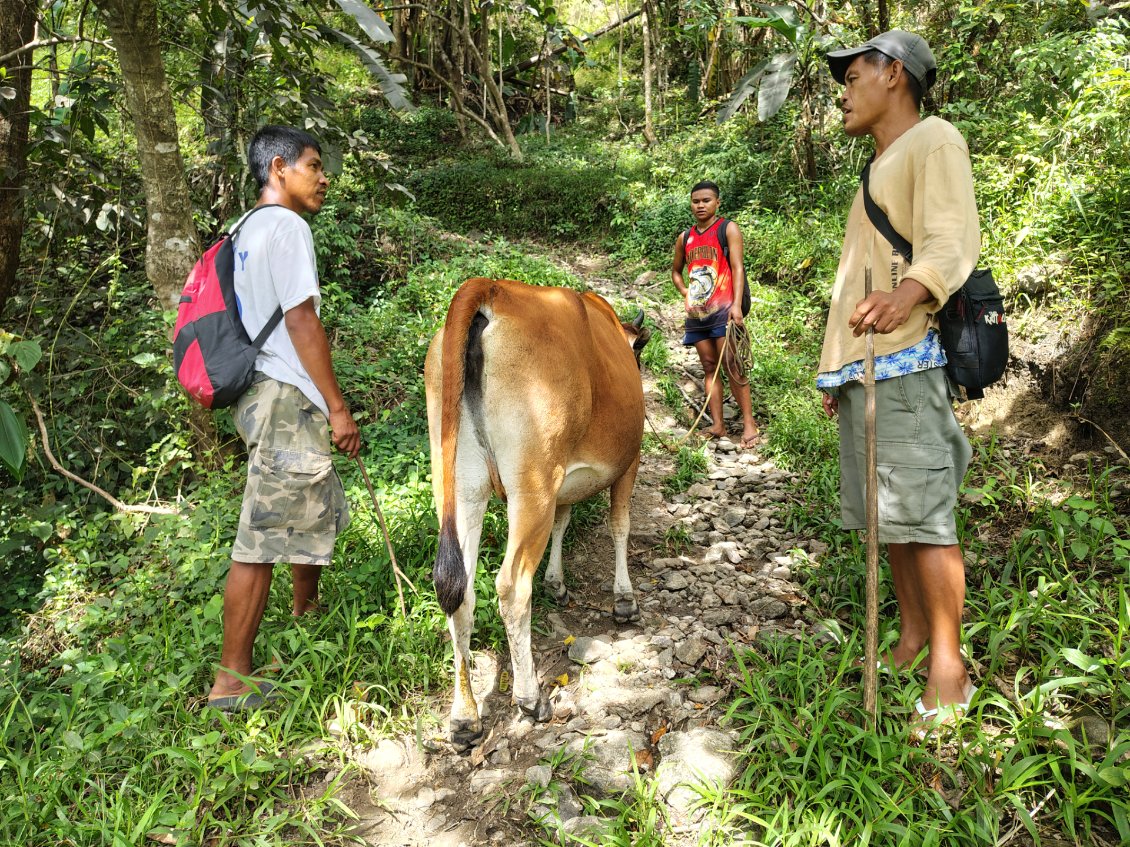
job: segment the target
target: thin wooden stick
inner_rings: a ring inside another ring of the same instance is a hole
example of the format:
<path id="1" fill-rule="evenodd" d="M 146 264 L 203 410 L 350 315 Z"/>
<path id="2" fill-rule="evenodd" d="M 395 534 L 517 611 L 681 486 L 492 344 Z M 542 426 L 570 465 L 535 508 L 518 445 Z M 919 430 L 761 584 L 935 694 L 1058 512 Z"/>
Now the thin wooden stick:
<path id="1" fill-rule="evenodd" d="M 132 513 L 174 515 L 181 514 L 178 510 L 169 507 L 126 504 L 102 488 L 80 477 L 62 466 L 52 451 L 44 417 L 35 399 L 29 392 L 25 392 L 37 421 L 38 428 L 41 436 L 43 450 L 51 466 L 61 475 L 97 494 L 110 503 L 117 510 L 124 513 Z"/>
<path id="2" fill-rule="evenodd" d="M 874 726 L 877 719 L 878 607 L 878 531 L 877 452 L 874 326 L 867 329 L 864 379 L 865 405 L 867 548 L 865 651 L 863 672 L 864 706 Z M 871 266 L 865 266 L 865 297 L 872 293 Z"/>
<path id="3" fill-rule="evenodd" d="M 385 541 L 391 564 L 394 574 L 401 616 L 406 619 L 406 610 L 401 580 L 407 583 L 414 593 L 419 594 L 418 590 L 398 566 L 385 520 L 365 467 L 358 454 L 356 461 L 361 471 L 362 476 L 371 497 Z"/>

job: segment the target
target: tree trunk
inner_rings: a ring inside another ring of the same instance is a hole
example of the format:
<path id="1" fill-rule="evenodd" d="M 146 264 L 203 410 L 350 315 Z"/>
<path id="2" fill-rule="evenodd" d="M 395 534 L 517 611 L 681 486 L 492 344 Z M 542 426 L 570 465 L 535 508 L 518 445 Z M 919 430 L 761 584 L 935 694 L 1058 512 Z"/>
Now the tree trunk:
<path id="1" fill-rule="evenodd" d="M 17 55 L 2 65 L 6 73 L 0 82 L 14 91 L 14 97 L 0 97 L 0 315 L 9 297 L 16 293 L 21 243 L 24 225 L 23 214 L 23 184 L 29 128 L 32 52 L 28 51 Z M 35 26 L 35 6 L 28 0 L 0 0 L 0 56 L 33 41 Z"/>
<path id="2" fill-rule="evenodd" d="M 878 29 L 880 33 L 890 30 L 890 20 L 889 9 L 887 0 L 878 0 Z"/>
<path id="3" fill-rule="evenodd" d="M 550 128 L 552 117 L 552 97 L 551 84 L 550 63 L 547 56 L 543 64 L 546 118 L 545 129 L 547 147 L 550 142 Z M 544 50 L 548 52 L 549 46 L 548 32 L 547 32 L 543 46 Z"/>
<path id="4" fill-rule="evenodd" d="M 644 137 L 647 144 L 652 146 L 658 140 L 654 130 L 652 100 L 653 53 L 652 46 L 652 32 L 653 20 L 651 4 L 645 1 L 642 30 L 643 66 L 643 89 L 645 122 L 644 129 Z"/>
<path id="5" fill-rule="evenodd" d="M 200 244 L 193 220 L 190 196 L 179 144 L 174 108 L 161 53 L 155 0 L 95 0 L 95 5 L 102 13 L 119 60 L 128 108 L 133 120 L 146 203 L 147 221 L 146 273 L 162 309 L 176 308 L 184 281 L 200 253 Z M 211 456 L 218 441 L 211 413 L 195 404 L 190 404 L 190 426 L 202 451 Z"/>
<path id="6" fill-rule="evenodd" d="M 120 63 L 128 107 L 134 124 L 146 202 L 148 226 L 146 256 L 146 271 L 162 309 L 176 308 L 183 281 L 201 252 L 193 220 L 189 191 L 179 145 L 174 109 L 161 54 L 155 0 L 96 0 L 95 5 L 102 12 Z"/>

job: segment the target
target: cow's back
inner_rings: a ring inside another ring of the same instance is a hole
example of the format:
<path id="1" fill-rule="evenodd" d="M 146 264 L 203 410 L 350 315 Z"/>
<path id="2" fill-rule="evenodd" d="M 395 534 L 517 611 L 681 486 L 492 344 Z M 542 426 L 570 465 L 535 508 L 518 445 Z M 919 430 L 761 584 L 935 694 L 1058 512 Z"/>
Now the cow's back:
<path id="1" fill-rule="evenodd" d="M 638 454 L 643 422 L 643 399 L 639 371 L 614 311 L 600 297 L 561 288 L 541 288 L 509 282 L 496 297 L 481 338 L 483 361 L 482 394 L 487 437 L 501 468 L 509 458 L 518 479 L 533 462 L 552 465 L 555 473 L 567 473 L 581 465 L 598 469 L 590 487 L 599 490 L 621 475 Z"/>

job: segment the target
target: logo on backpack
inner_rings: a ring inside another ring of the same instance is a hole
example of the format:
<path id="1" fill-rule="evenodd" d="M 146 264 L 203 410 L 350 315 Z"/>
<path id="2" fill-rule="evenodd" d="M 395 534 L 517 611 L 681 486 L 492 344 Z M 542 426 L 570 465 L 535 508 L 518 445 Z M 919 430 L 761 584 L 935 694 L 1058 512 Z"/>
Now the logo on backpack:
<path id="1" fill-rule="evenodd" d="M 253 379 L 256 358 L 264 343 L 284 315 L 279 308 L 255 339 L 251 340 L 242 322 L 234 287 L 235 254 L 233 240 L 242 226 L 261 206 L 250 211 L 230 233 L 226 234 L 203 254 L 187 277 L 180 299 L 173 339 L 174 369 L 178 380 L 187 393 L 205 408 L 214 409 L 229 407 L 247 390 Z"/>

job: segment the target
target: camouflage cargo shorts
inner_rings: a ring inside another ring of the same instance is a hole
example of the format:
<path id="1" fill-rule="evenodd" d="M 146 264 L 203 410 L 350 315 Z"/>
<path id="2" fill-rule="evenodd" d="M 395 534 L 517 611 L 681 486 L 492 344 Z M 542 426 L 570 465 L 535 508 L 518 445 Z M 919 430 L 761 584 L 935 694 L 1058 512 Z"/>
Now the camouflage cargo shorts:
<path id="1" fill-rule="evenodd" d="M 296 387 L 259 374 L 253 384 L 232 408 L 237 430 L 245 441 L 249 455 L 247 480 L 232 559 L 239 562 L 326 565 L 331 561 L 336 536 L 349 524 L 349 511 L 342 484 L 333 466 L 327 416 Z"/>

